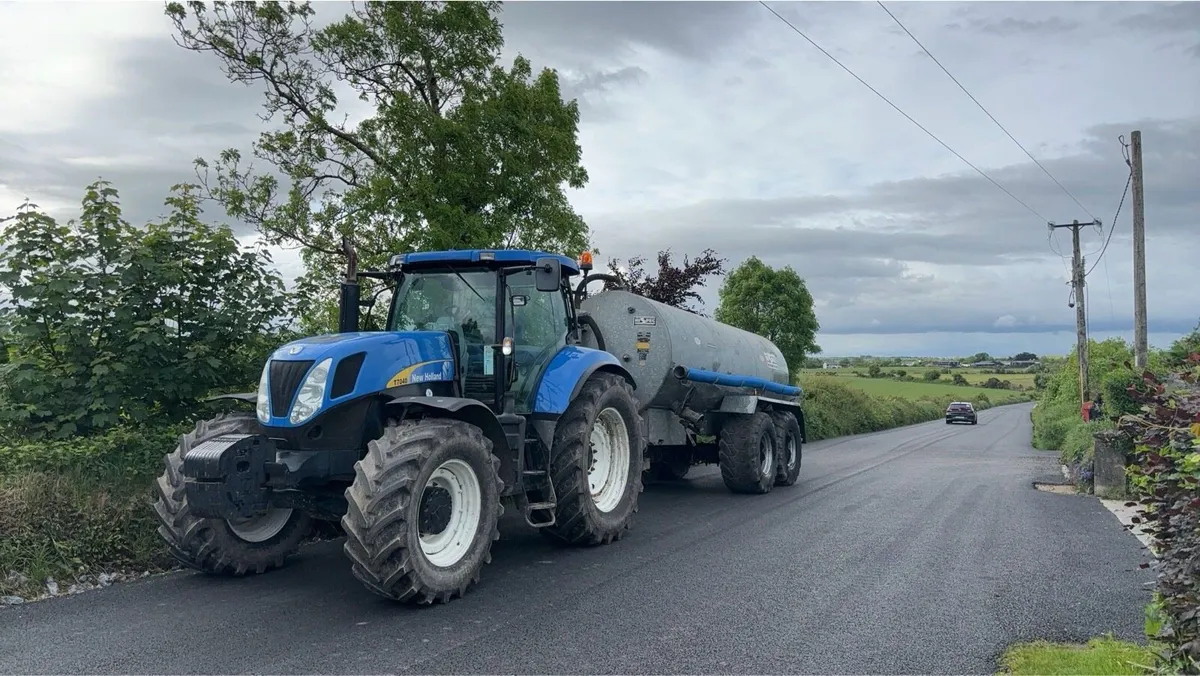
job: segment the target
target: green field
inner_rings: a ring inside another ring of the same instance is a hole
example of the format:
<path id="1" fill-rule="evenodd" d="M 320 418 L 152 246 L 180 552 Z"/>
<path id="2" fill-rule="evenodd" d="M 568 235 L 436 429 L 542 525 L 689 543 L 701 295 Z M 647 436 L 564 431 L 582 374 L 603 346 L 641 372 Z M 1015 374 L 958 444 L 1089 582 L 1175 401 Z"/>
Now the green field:
<path id="1" fill-rule="evenodd" d="M 915 400 L 927 397 L 942 399 L 949 398 L 960 401 L 976 401 L 982 395 L 993 404 L 1011 403 L 1028 400 L 1029 394 L 1021 391 L 994 389 L 964 386 L 956 386 L 948 383 L 932 383 L 899 381 L 889 378 L 870 378 L 839 374 L 835 377 L 827 376 L 810 376 L 822 380 L 827 379 L 859 389 L 868 394 L 880 396 L 893 396 L 901 398 Z"/>
<path id="2" fill-rule="evenodd" d="M 980 384 L 993 377 L 1002 381 L 1007 380 L 1015 387 L 1033 389 L 1035 374 L 1026 372 L 992 373 L 986 373 L 977 369 L 954 368 L 949 375 L 943 373 L 941 379 L 949 382 L 954 374 L 961 374 L 970 384 Z M 819 374 L 826 377 L 834 377 L 852 379 L 859 377 L 854 375 L 855 370 L 865 374 L 867 370 L 866 366 L 850 367 L 835 370 L 831 369 L 802 369 L 801 373 L 808 375 L 814 375 Z M 931 367 L 882 367 L 881 371 L 886 374 L 892 374 L 898 371 L 903 371 L 909 376 L 921 379 L 928 370 L 936 370 Z"/>

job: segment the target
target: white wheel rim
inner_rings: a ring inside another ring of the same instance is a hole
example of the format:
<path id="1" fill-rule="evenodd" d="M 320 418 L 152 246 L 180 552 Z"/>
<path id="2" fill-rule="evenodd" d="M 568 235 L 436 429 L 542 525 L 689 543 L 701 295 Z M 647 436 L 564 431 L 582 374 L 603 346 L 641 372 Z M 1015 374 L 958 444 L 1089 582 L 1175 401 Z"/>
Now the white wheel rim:
<path id="1" fill-rule="evenodd" d="M 764 435 L 760 442 L 760 453 L 761 463 L 760 470 L 762 477 L 771 476 L 774 471 L 774 452 L 773 443 L 769 435 Z"/>
<path id="2" fill-rule="evenodd" d="M 252 543 L 260 543 L 268 540 L 279 534 L 287 524 L 293 512 L 293 508 L 273 508 L 261 515 L 241 520 L 225 520 L 229 528 L 240 540 Z"/>
<path id="3" fill-rule="evenodd" d="M 787 444 L 788 458 L 788 468 L 791 469 L 795 467 L 798 459 L 797 444 L 795 437 L 789 437 Z"/>
<path id="4" fill-rule="evenodd" d="M 630 446 L 628 430 L 623 417 L 615 408 L 604 408 L 597 417 L 590 436 L 590 461 L 588 473 L 588 481 L 594 503 L 601 512 L 608 512 L 616 508 L 625 493 L 630 464 Z"/>
<path id="5" fill-rule="evenodd" d="M 425 502 L 426 493 L 432 488 L 446 492 L 449 498 L 449 515 L 441 515 L 433 532 L 419 532 L 421 552 L 433 566 L 444 567 L 452 566 L 462 560 L 473 543 L 481 521 L 482 509 L 482 494 L 480 481 L 470 465 L 460 459 L 451 459 L 444 462 L 434 470 L 422 491 L 418 504 L 418 528 L 422 527 L 423 517 L 435 515 L 422 513 L 426 509 L 436 509 Z"/>

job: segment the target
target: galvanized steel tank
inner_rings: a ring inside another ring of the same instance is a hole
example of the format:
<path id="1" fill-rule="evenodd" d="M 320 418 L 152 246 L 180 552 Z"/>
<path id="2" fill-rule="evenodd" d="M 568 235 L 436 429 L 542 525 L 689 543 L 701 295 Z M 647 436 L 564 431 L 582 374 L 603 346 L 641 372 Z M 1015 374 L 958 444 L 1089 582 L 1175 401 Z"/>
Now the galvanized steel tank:
<path id="1" fill-rule="evenodd" d="M 599 328 L 603 349 L 615 355 L 632 374 L 636 382 L 635 395 L 642 408 L 668 408 L 687 399 L 687 405 L 699 413 L 718 405 L 722 396 L 731 392 L 731 388 L 703 383 L 683 383 L 671 373 L 676 365 L 722 373 L 757 377 L 783 384 L 789 384 L 789 372 L 783 355 L 771 341 L 752 333 L 621 290 L 609 290 L 586 298 L 579 307 L 594 319 Z"/>

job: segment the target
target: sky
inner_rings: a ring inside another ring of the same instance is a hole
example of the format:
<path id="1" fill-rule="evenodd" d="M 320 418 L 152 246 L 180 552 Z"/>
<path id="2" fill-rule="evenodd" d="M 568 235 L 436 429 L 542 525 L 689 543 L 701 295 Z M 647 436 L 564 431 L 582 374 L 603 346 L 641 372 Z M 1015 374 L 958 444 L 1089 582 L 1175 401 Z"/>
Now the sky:
<path id="1" fill-rule="evenodd" d="M 692 256 L 710 246 L 735 266 L 753 254 L 771 266 L 792 266 L 815 297 L 823 355 L 1066 354 L 1074 344 L 1074 310 L 1068 306 L 1070 231 L 1049 232 L 1046 223 L 1100 218 L 1104 226 L 1081 231 L 1090 274 L 1085 298 L 1094 337 L 1131 337 L 1133 311 L 1131 197 L 1114 218 L 1128 174 L 1118 136 L 1143 132 L 1148 313 L 1151 345 L 1164 346 L 1200 320 L 1194 272 L 1200 245 L 1200 2 L 890 2 L 886 6 L 1084 208 L 1075 203 L 873 2 L 771 2 L 771 7 L 1015 197 L 1007 195 L 879 98 L 757 2 L 570 2 L 508 2 L 503 9 L 505 64 L 519 53 L 561 74 L 564 97 L 580 101 L 579 140 L 590 182 L 568 198 L 590 226 L 600 268 L 608 258 L 653 257 L 661 248 Z M 115 184 L 132 223 L 157 217 L 170 185 L 195 179 L 191 162 L 231 147 L 246 149 L 262 130 L 259 91 L 226 81 L 215 58 L 178 48 L 160 2 L 0 3 L 0 215 L 11 214 L 26 197 L 62 219 L 74 216 L 85 185 L 101 176 Z M 301 271 L 297 252 L 277 251 L 275 260 L 287 278 Z M 719 278 L 703 289 L 704 310 L 716 309 Z M 334 19 L 349 7 L 321 2 L 318 18 Z M 256 236 L 249 227 L 230 223 L 248 243 Z"/>

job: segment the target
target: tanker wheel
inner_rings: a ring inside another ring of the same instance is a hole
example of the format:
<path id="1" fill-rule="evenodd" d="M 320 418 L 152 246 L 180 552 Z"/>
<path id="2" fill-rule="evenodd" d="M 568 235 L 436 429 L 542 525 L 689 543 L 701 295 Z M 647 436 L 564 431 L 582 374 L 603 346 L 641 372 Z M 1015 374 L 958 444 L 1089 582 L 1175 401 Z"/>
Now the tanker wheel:
<path id="1" fill-rule="evenodd" d="M 346 535 L 344 550 L 352 563 L 352 573 L 371 591 L 397 601 L 421 604 L 447 601 L 464 595 L 469 587 L 479 581 L 482 565 L 490 562 L 492 542 L 499 538 L 498 521 L 503 511 L 500 501 L 501 484 L 497 470 L 500 460 L 491 453 L 491 444 L 478 427 L 457 420 L 438 418 L 389 424 L 380 438 L 369 442 L 366 456 L 355 464 L 355 480 L 345 492 L 348 508 L 341 522 Z"/>
<path id="2" fill-rule="evenodd" d="M 309 515 L 290 509 L 272 508 L 263 514 L 249 519 L 229 520 L 199 517 L 192 514 L 188 504 L 182 471 L 183 459 L 191 449 L 206 441 L 227 434 L 255 434 L 262 430 L 253 414 L 236 413 L 199 422 L 191 432 L 182 435 L 176 449 L 165 457 L 165 470 L 156 483 L 157 495 L 153 507 L 160 523 L 158 530 L 172 556 L 187 567 L 211 574 L 243 575 L 249 573 L 261 573 L 284 565 L 286 559 L 298 550 L 301 542 L 310 530 L 311 522 Z"/>
<path id="3" fill-rule="evenodd" d="M 757 412 L 750 415 L 734 415 L 724 423 L 719 436 L 719 464 L 723 481 L 729 490 L 736 493 L 764 494 L 770 492 L 775 482 L 776 468 L 775 456 L 777 444 L 775 424 L 766 412 Z"/>
<path id="4" fill-rule="evenodd" d="M 621 537 L 630 526 L 642 489 L 642 466 L 644 443 L 641 433 L 641 419 L 631 385 L 619 375 L 600 372 L 592 375 L 561 417 L 556 428 L 550 456 L 550 468 L 556 496 L 555 525 L 539 529 L 547 536 L 575 545 L 607 544 Z"/>
<path id="5" fill-rule="evenodd" d="M 772 412 L 772 419 L 776 428 L 778 465 L 774 483 L 778 486 L 790 486 L 795 484 L 798 479 L 801 465 L 802 449 L 802 439 L 800 427 L 795 415 L 791 412 L 781 411 Z"/>

